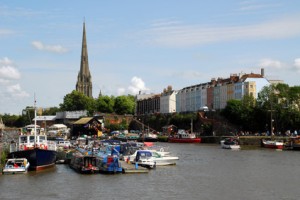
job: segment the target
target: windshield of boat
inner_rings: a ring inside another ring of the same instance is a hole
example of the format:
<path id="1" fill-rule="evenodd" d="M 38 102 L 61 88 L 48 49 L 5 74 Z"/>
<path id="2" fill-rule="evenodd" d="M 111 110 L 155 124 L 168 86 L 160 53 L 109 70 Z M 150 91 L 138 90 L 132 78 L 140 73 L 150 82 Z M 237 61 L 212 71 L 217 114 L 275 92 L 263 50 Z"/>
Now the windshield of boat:
<path id="1" fill-rule="evenodd" d="M 27 136 L 20 136 L 20 143 L 27 143 Z"/>

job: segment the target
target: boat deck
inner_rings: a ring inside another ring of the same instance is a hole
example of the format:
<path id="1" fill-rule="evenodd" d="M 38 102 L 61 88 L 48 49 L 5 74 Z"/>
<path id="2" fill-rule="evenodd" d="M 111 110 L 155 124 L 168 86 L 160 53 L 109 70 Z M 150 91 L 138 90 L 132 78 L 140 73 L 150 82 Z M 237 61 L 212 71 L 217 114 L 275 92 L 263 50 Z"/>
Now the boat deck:
<path id="1" fill-rule="evenodd" d="M 123 171 L 125 174 L 132 173 L 148 173 L 149 171 L 150 170 L 146 168 L 141 166 L 137 166 L 139 167 L 136 169 L 134 164 L 130 164 L 124 161 L 122 161 L 120 160 L 123 170 Z"/>

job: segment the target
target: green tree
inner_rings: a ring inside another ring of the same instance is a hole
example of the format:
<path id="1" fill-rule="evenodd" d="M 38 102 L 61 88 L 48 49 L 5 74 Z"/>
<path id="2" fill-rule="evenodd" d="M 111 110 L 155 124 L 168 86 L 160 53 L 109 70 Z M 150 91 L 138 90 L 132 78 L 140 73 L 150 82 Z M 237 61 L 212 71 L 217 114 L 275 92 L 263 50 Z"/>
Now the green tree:
<path id="1" fill-rule="evenodd" d="M 43 111 L 43 115 L 56 115 L 56 112 L 59 112 L 61 110 L 57 107 L 50 107 L 52 108 L 46 109 Z"/>
<path id="2" fill-rule="evenodd" d="M 134 98 L 131 97 L 133 96 L 123 96 L 125 95 L 116 97 L 114 107 L 115 114 L 116 113 L 121 115 L 126 114 L 134 114 L 135 105 Z"/>
<path id="3" fill-rule="evenodd" d="M 20 116 L 7 114 L 3 114 L 5 115 L 1 116 L 4 124 L 6 125 L 4 126 L 11 127 L 18 127 L 17 125 L 18 119 L 19 121 Z"/>
<path id="4" fill-rule="evenodd" d="M 114 99 L 115 99 L 112 95 L 111 97 L 107 96 L 99 96 L 97 100 L 96 98 L 96 110 L 100 112 L 107 113 L 113 113 L 114 111 Z"/>
<path id="5" fill-rule="evenodd" d="M 87 110 L 89 113 L 89 115 L 92 115 L 95 110 L 95 101 L 94 99 L 84 95 L 83 93 L 74 90 L 70 93 L 68 94 L 64 97 L 64 101 L 61 105 L 60 103 L 60 109 L 63 111 L 70 111 L 83 110 Z"/>

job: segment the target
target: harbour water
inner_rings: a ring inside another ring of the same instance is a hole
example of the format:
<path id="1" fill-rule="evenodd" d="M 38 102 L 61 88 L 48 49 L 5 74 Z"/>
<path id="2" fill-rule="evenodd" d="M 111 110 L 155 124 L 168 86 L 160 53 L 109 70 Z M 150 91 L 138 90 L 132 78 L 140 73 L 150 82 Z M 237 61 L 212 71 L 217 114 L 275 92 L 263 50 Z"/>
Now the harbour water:
<path id="1" fill-rule="evenodd" d="M 37 199 L 50 200 L 65 199 L 69 200 L 80 199 L 97 200 L 101 199 L 116 200 L 138 199 L 165 200 L 169 199 L 188 200 L 198 199 L 203 200 L 239 199 L 248 200 L 296 200 L 300 199 L 300 188 L 299 184 L 300 178 L 300 158 L 299 160 L 300 151 L 282 151 L 258 148 L 256 149 L 244 149 L 236 151 L 221 149 L 219 145 L 196 144 L 182 144 L 158 143 L 162 146 L 168 146 L 170 152 L 180 158 L 177 165 L 165 167 L 158 167 L 148 173 L 142 174 L 128 174 L 106 175 L 99 174 L 89 175 L 84 175 L 76 173 L 66 165 L 58 165 L 53 169 L 40 172 L 30 172 L 26 174 L 18 175 L 6 175 L 0 176 L 0 200 L 20 199 L 25 200 L 33 200 Z"/>

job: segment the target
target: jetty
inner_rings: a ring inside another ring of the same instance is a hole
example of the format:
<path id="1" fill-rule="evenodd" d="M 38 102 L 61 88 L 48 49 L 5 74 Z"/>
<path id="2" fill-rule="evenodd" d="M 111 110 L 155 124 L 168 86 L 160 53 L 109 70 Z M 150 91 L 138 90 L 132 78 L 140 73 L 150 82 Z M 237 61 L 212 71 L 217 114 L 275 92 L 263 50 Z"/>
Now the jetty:
<path id="1" fill-rule="evenodd" d="M 138 166 L 136 170 L 136 168 L 134 164 L 128 163 L 125 161 L 121 160 L 118 162 L 120 162 L 123 169 L 123 173 L 125 174 L 140 173 L 148 173 L 149 171 L 150 170 L 146 168 L 141 166 Z"/>

